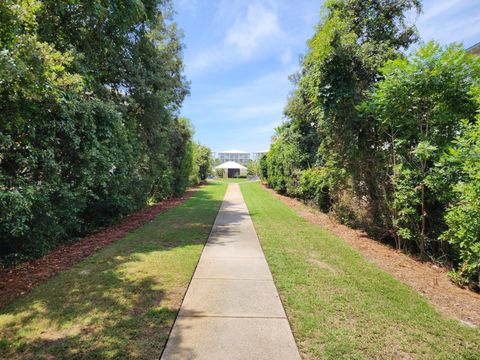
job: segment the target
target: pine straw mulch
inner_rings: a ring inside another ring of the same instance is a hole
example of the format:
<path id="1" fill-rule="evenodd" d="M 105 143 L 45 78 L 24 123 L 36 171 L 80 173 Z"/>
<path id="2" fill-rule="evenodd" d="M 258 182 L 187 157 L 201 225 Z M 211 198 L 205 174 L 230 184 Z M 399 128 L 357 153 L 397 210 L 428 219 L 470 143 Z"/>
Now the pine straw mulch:
<path id="1" fill-rule="evenodd" d="M 129 232 L 134 230 L 144 225 L 154 219 L 157 215 L 175 207 L 179 205 L 190 197 L 197 190 L 193 188 L 188 190 L 182 197 L 173 199 L 165 200 L 155 205 L 147 207 L 122 219 L 119 223 L 110 226 L 68 245 L 62 245 L 46 255 L 37 259 L 25 262 L 15 267 L 0 269 L 0 309 L 13 300 L 27 293 L 34 287 L 44 282 L 58 273 L 71 267 L 85 258 L 114 242 L 120 239 Z"/>
<path id="2" fill-rule="evenodd" d="M 282 201 L 309 222 L 324 228 L 346 241 L 349 245 L 362 254 L 366 260 L 376 265 L 402 282 L 410 286 L 421 294 L 441 312 L 460 321 L 468 326 L 480 326 L 480 294 L 474 292 L 467 289 L 460 288 L 450 281 L 447 274 L 449 270 L 426 261 L 420 261 L 375 240 L 368 237 L 364 231 L 352 229 L 335 221 L 332 217 L 304 204 L 300 201 L 279 194 L 265 186 L 264 188 Z"/>

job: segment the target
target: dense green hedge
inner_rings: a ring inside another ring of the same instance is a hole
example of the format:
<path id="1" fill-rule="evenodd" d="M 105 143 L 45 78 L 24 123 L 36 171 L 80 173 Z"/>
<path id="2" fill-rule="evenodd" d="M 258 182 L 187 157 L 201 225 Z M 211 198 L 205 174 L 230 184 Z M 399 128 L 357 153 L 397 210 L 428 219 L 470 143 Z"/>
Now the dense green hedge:
<path id="1" fill-rule="evenodd" d="M 61 1 L 55 0 L 5 0 L 0 3 L 0 187 L 0 257 L 3 263 L 12 263 L 26 257 L 41 255 L 58 244 L 85 234 L 120 217 L 144 206 L 149 198 L 154 201 L 181 194 L 187 186 L 192 164 L 191 143 L 192 129 L 185 120 L 179 119 L 176 114 L 189 88 L 182 74 L 181 46 L 174 21 L 170 19 L 171 3 L 167 0 L 121 0 L 113 2 L 98 0 Z"/>
<path id="2" fill-rule="evenodd" d="M 212 154 L 211 149 L 205 146 L 198 143 L 192 143 L 193 159 L 193 163 L 192 170 L 190 176 L 190 184 L 197 185 L 206 180 L 208 176 L 212 171 Z"/>
<path id="3" fill-rule="evenodd" d="M 423 45 L 407 56 L 401 51 L 417 40 L 414 26 L 407 24 L 405 14 L 413 9 L 420 10 L 418 1 L 387 2 L 351 0 L 332 0 L 325 3 L 321 22 L 309 43 L 309 51 L 303 60 L 301 72 L 295 77 L 296 88 L 284 110 L 288 120 L 278 129 L 275 140 L 262 164 L 263 179 L 276 190 L 312 203 L 324 211 L 331 211 L 343 221 L 358 226 L 364 226 L 373 236 L 391 243 L 400 249 L 449 264 L 454 268 L 453 280 L 478 289 L 480 285 L 480 249 L 479 156 L 480 58 L 466 53 L 462 46 L 452 45 L 444 48 L 433 42 Z"/>

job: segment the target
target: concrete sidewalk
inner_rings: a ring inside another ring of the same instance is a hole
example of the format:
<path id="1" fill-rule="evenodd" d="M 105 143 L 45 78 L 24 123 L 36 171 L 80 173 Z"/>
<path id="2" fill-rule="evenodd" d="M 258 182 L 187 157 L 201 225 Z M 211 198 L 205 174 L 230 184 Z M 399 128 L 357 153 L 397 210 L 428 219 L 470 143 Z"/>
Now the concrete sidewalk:
<path id="1" fill-rule="evenodd" d="M 300 359 L 298 351 L 286 316 L 238 184 L 230 184 L 208 241 L 205 247 L 162 356 L 164 360 L 183 359 L 233 360 L 240 359 Z"/>

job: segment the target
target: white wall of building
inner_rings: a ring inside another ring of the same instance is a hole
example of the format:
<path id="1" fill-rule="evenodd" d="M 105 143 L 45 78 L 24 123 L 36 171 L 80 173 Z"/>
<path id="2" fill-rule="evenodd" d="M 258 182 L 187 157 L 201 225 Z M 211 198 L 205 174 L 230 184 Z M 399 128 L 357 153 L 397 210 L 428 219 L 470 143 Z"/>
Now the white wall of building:
<path id="1" fill-rule="evenodd" d="M 259 151 L 251 153 L 239 150 L 229 150 L 227 151 L 221 151 L 214 154 L 214 158 L 219 159 L 221 164 L 228 161 L 233 161 L 243 165 L 247 165 L 250 160 L 257 160 L 263 155 L 269 151 Z"/>

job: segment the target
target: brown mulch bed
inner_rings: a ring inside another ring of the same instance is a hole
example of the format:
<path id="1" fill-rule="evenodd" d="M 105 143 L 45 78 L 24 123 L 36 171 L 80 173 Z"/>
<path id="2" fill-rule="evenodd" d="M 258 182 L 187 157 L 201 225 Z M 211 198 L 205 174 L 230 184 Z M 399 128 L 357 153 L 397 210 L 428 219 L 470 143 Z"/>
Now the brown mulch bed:
<path id="1" fill-rule="evenodd" d="M 480 294 L 469 290 L 460 288 L 450 281 L 447 275 L 448 269 L 424 261 L 420 261 L 368 237 L 364 231 L 352 229 L 335 221 L 332 217 L 304 204 L 301 201 L 277 194 L 274 190 L 264 188 L 281 200 L 301 216 L 310 222 L 326 229 L 344 240 L 357 251 L 361 253 L 366 260 L 373 263 L 402 282 L 413 288 L 421 294 L 440 311 L 448 316 L 456 319 L 469 326 L 480 326 Z"/>
<path id="2" fill-rule="evenodd" d="M 129 232 L 138 228 L 144 225 L 155 218 L 155 216 L 177 206 L 189 198 L 197 189 L 188 189 L 182 197 L 173 199 L 165 200 L 155 205 L 147 207 L 122 219 L 119 223 L 106 228 L 81 239 L 72 244 L 61 246 L 44 256 L 40 258 L 23 263 L 16 267 L 0 269 L 0 309 L 14 299 L 27 293 L 34 287 L 44 282 L 61 271 L 66 270 L 90 255 L 120 239 Z"/>

